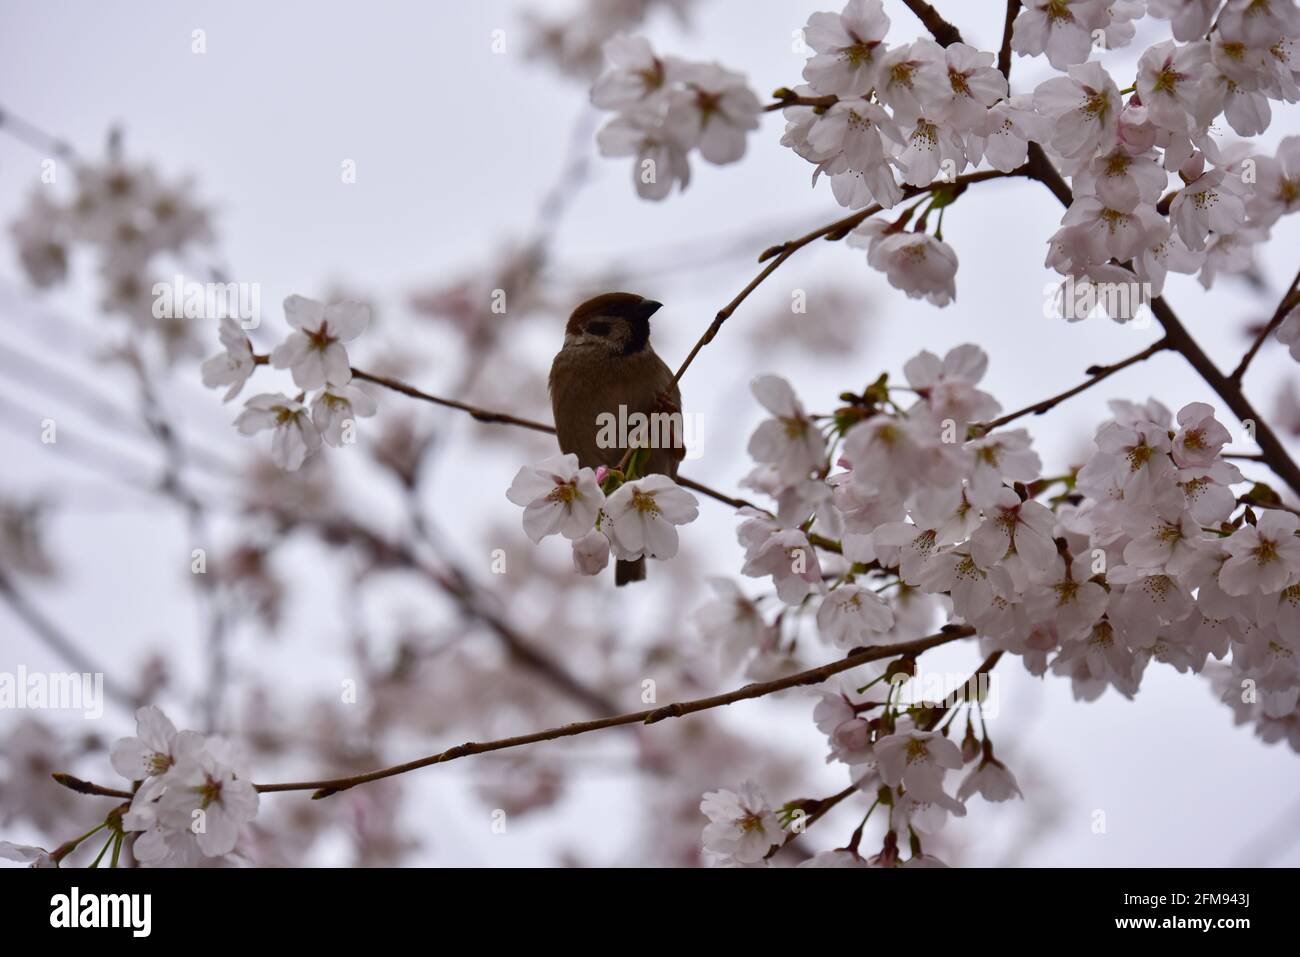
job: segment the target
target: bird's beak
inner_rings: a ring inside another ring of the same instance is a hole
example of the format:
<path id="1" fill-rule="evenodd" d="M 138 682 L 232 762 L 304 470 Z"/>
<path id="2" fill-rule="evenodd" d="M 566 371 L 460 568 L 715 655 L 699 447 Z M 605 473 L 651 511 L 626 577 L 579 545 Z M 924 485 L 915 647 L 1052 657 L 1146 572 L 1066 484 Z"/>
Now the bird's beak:
<path id="1" fill-rule="evenodd" d="M 643 299 L 638 307 L 638 318 L 647 319 L 662 307 L 662 303 L 653 300 Z"/>

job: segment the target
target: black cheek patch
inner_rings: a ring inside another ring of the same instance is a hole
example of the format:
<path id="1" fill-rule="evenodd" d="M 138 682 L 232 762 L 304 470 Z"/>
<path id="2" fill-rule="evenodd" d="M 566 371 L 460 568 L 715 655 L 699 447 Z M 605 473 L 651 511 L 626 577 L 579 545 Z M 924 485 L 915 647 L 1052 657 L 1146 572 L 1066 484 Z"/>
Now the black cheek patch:
<path id="1" fill-rule="evenodd" d="M 629 337 L 623 349 L 623 355 L 628 356 L 638 353 L 646 347 L 650 334 L 649 323 L 646 318 L 628 318 L 629 332 Z"/>
<path id="2" fill-rule="evenodd" d="M 585 330 L 588 334 L 605 337 L 609 333 L 610 327 L 608 322 L 600 321 L 593 321 L 586 325 Z"/>

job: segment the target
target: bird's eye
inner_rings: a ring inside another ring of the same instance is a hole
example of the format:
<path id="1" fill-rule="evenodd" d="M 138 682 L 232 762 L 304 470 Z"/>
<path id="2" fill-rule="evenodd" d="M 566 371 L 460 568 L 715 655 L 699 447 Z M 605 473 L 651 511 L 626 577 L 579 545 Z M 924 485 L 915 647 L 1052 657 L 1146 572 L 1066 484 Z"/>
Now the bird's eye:
<path id="1" fill-rule="evenodd" d="M 592 335 L 601 336 L 606 336 L 609 332 L 610 327 L 608 322 L 600 321 L 592 321 L 586 325 L 586 332 Z"/>

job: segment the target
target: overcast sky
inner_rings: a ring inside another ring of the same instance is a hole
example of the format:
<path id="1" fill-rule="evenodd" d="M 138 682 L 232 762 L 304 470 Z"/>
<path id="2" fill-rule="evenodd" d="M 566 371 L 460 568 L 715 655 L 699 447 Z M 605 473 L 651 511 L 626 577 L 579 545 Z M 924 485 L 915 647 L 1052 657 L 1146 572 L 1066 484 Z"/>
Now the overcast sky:
<path id="1" fill-rule="evenodd" d="M 445 281 L 530 230 L 537 203 L 564 165 L 574 125 L 586 109 L 584 88 L 524 59 L 518 2 L 137 3 L 9 3 L 0 6 L 0 104 L 94 154 L 112 125 L 122 125 L 128 156 L 148 159 L 170 175 L 193 174 L 199 196 L 215 206 L 219 256 L 236 280 L 260 283 L 270 322 L 289 293 L 320 296 L 340 282 L 373 298 L 388 338 L 401 342 L 408 293 Z M 914 353 L 978 341 L 992 356 L 985 387 L 1012 410 L 1078 381 L 1087 366 L 1127 357 L 1157 335 L 1099 319 L 1071 325 L 1043 316 L 1046 242 L 1062 210 L 1041 186 L 1015 181 L 974 187 L 946 214 L 943 233 L 960 258 L 957 302 L 943 311 L 903 297 L 844 243 L 814 245 L 790 261 L 739 311 L 683 382 L 684 405 L 703 416 L 706 440 L 693 477 L 730 491 L 749 468 L 743 445 L 760 412 L 742 396 L 754 373 L 775 370 L 790 379 L 810 409 L 828 410 L 838 394 L 900 367 Z M 1110 690 L 1096 703 L 1073 702 L 1067 679 L 1030 679 L 1014 660 L 1002 665 L 1001 722 L 1032 771 L 1027 808 L 999 814 L 982 805 L 948 827 L 976 861 L 1058 865 L 1299 864 L 1300 756 L 1235 727 L 1204 679 L 1152 664 L 1133 703 Z M 635 198 L 626 160 L 593 159 L 592 178 L 558 227 L 550 252 L 557 273 L 586 275 L 614 263 L 635 271 L 649 251 L 750 233 L 753 253 L 698 270 L 648 276 L 635 291 L 665 302 L 655 328 L 656 349 L 675 366 L 716 310 L 752 277 L 759 250 L 840 215 L 825 186 L 811 190 L 809 165 L 778 144 L 783 120 L 770 113 L 735 167 L 695 164 L 690 189 L 656 205 Z M 124 490 L 117 507 L 89 507 L 61 517 L 52 528 L 65 579 L 34 593 L 85 646 L 128 667 L 145 648 L 189 644 L 198 669 L 196 622 L 174 561 L 188 552 L 180 516 L 144 509 Z M 791 35 L 822 2 L 711 0 L 698 5 L 689 32 L 659 15 L 646 28 L 658 51 L 717 61 L 748 74 L 759 95 L 798 81 L 803 58 L 791 50 Z M 476 827 L 442 829 L 426 863 L 540 863 L 558 846 L 578 846 L 599 862 L 637 827 L 619 814 L 628 781 L 594 772 L 559 812 L 527 825 L 507 844 Z M 1296 268 L 1300 218 L 1281 221 L 1260 257 L 1263 293 L 1226 280 L 1206 294 L 1191 277 L 1171 276 L 1166 297 L 1210 354 L 1230 367 L 1248 343 L 1242 327 L 1270 312 Z M 745 347 L 732 331 L 789 302 L 791 291 L 832 279 L 862 291 L 867 348 L 833 361 Z M 31 296 L 7 242 L 0 269 L 7 342 L 75 375 L 86 375 L 99 324 L 85 283 L 48 297 Z M 1179 356 L 1167 353 L 1119 375 L 1030 425 L 1047 474 L 1079 454 L 1111 398 L 1217 402 Z M 487 452 L 471 482 L 444 465 L 429 504 L 456 517 L 454 535 L 469 549 L 487 523 L 518 521 L 502 494 L 520 462 Z M 347 637 L 327 604 L 292 609 L 285 632 L 316 636 L 311 666 L 301 644 L 249 645 L 272 668 L 283 664 L 286 700 L 303 690 L 294 681 L 332 680 Z M 54 461 L 33 427 L 30 438 L 2 431 L 6 494 L 91 479 Z M 736 574 L 739 554 L 731 514 L 708 503 L 682 540 L 708 574 Z M 201 391 L 195 369 L 170 393 L 184 422 L 233 457 L 243 448 L 217 395 Z M 843 770 L 819 767 L 823 745 L 804 702 L 771 708 L 761 728 L 809 751 L 809 773 L 836 790 Z M 0 220 L 11 221 L 39 172 L 40 154 L 0 133 Z M 973 44 L 992 49 L 1001 30 L 1001 0 L 940 1 Z M 59 667 L 7 612 L 0 609 L 0 666 Z M 1281 377 L 1294 374 L 1281 349 L 1269 348 L 1251 371 L 1252 398 L 1268 410 Z M 443 821 L 477 813 L 464 788 L 419 783 Z M 1008 846 L 1026 814 L 1059 810 L 1059 821 L 1023 849 Z M 545 368 L 561 334 L 559 319 L 526 332 L 537 369 Z M 31 409 L 94 431 L 55 395 L 23 390 Z M 1300 109 L 1275 105 L 1276 121 L 1260 143 L 1266 151 L 1300 128 Z M 886 0 L 896 44 L 919 34 L 920 26 L 898 2 Z M 1048 68 L 1020 60 L 1013 71 L 1013 93 L 1032 89 Z M 758 707 L 736 706 L 717 719 L 751 734 Z M 86 338 L 70 342 L 41 317 L 49 312 L 79 322 Z M 964 647 L 939 659 L 967 672 L 978 656 Z M 129 729 L 123 715 L 109 712 L 100 731 L 110 737 Z M 124 379 L 108 373 L 97 385 L 128 397 Z M 432 355 L 420 381 L 447 381 Z M 476 461 L 467 423 L 459 465 Z M 343 161 L 356 161 L 357 183 L 340 183 Z M 206 31 L 206 54 L 190 52 L 194 29 Z M 1107 834 L 1091 831 L 1096 809 L 1107 811 Z M 490 50 L 495 29 L 505 30 L 505 53 Z M 518 414 L 549 418 L 546 408 L 513 408 Z"/>

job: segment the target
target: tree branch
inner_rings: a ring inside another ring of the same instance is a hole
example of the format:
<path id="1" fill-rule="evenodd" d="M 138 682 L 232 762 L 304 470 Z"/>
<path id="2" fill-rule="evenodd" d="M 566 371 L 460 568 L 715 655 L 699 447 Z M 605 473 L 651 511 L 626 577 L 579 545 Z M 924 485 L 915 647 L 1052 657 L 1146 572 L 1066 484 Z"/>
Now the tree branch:
<path id="1" fill-rule="evenodd" d="M 356 368 L 351 369 L 354 378 L 373 383 L 416 399 L 465 412 L 479 422 L 507 424 L 545 433 L 554 434 L 554 427 L 540 422 L 481 408 L 462 402 L 433 395 L 395 379 L 366 372 Z"/>
<path id="2" fill-rule="evenodd" d="M 840 660 L 776 680 L 751 684 L 727 693 L 699 699 L 670 704 L 663 707 L 570 724 L 512 737 L 479 743 L 468 743 L 409 762 L 349 777 L 308 781 L 255 785 L 259 792 L 313 790 L 313 799 L 324 798 L 361 784 L 478 754 L 514 748 L 545 741 L 580 735 L 602 729 L 633 724 L 649 724 L 764 696 L 795 687 L 820 683 L 837 674 L 871 661 L 906 655 L 915 656 L 931 648 L 974 635 L 975 631 L 971 626 L 950 625 L 933 635 L 894 645 L 866 647 L 853 652 Z"/>
<path id="3" fill-rule="evenodd" d="M 1164 298 L 1159 296 L 1151 302 L 1151 310 L 1164 329 L 1170 348 L 1183 356 L 1240 421 L 1253 423 L 1254 437 L 1263 454 L 1265 463 L 1287 483 L 1296 494 L 1300 494 L 1300 469 L 1267 423 L 1244 395 L 1238 382 L 1220 372 L 1183 325 Z M 1073 203 L 1073 193 L 1037 143 L 1029 146 L 1029 176 L 1042 182 L 1067 209 Z"/>
<path id="4" fill-rule="evenodd" d="M 18 618 L 26 624 L 37 638 L 77 672 L 103 675 L 103 692 L 106 697 L 132 713 L 145 702 L 137 695 L 127 690 L 106 674 L 101 664 L 91 659 L 68 637 L 31 604 L 4 572 L 0 570 L 0 595 Z"/>
<path id="5" fill-rule="evenodd" d="M 940 45 L 946 47 L 956 42 L 961 42 L 962 38 L 959 30 L 943 18 L 933 6 L 924 0 L 903 0 L 904 4 L 918 17 Z"/>
<path id="6" fill-rule="evenodd" d="M 412 398 L 465 412 L 479 422 L 510 425 L 548 434 L 554 434 L 555 430 L 551 425 L 502 412 L 486 409 L 455 400 L 433 395 L 399 380 L 366 372 L 353 367 L 352 372 L 354 378 L 376 384 Z M 683 476 L 677 476 L 677 484 L 735 508 L 758 507 L 748 500 L 727 495 L 701 483 Z"/>
<path id="7" fill-rule="evenodd" d="M 1001 649 L 991 653 L 963 684 L 952 692 L 939 707 L 931 709 L 921 727 L 925 731 L 933 730 L 942 719 L 946 712 L 957 705 L 962 699 L 965 689 L 992 670 L 1004 654 Z M 859 789 L 862 782 L 869 774 L 851 784 L 841 791 L 813 803 L 813 813 L 807 818 L 801 831 L 790 833 L 782 843 L 773 847 L 765 857 L 771 858 L 793 842 L 813 824 L 828 812 Z"/>
<path id="8" fill-rule="evenodd" d="M 1014 22 L 1021 8 L 1021 0 L 1008 0 L 1002 40 L 997 62 L 998 69 L 1004 76 L 1009 81 L 1012 58 L 1012 51 L 1011 46 Z M 1010 89 L 1008 85 L 1008 95 L 1010 95 Z"/>
<path id="9" fill-rule="evenodd" d="M 614 703 L 604 695 L 585 684 L 560 664 L 544 654 L 500 615 L 485 606 L 465 576 L 444 560 L 450 570 L 446 573 L 424 561 L 405 543 L 388 539 L 359 523 L 346 518 L 282 516 L 283 520 L 314 528 L 326 540 L 349 541 L 362 545 L 382 564 L 411 569 L 425 577 L 456 602 L 465 613 L 477 619 L 495 634 L 512 659 L 548 682 L 555 688 L 583 704 L 591 713 L 606 714 L 616 709 Z"/>
<path id="10" fill-rule="evenodd" d="M 693 347 L 675 374 L 674 380 L 679 381 L 702 348 L 713 340 L 723 324 L 760 284 L 796 252 L 820 238 L 838 242 L 866 219 L 884 209 L 878 203 L 818 228 L 798 238 L 769 248 L 759 256 L 759 261 L 768 263 L 731 301 L 718 312 L 713 321 Z M 938 181 L 922 186 L 907 186 L 903 192 L 903 198 L 908 199 L 943 188 L 950 188 L 960 193 L 971 184 L 988 180 L 1030 174 L 1027 165 L 1009 173 L 993 170 L 989 170 L 956 177 L 952 183 Z"/>
<path id="11" fill-rule="evenodd" d="M 1075 387 L 986 423 L 975 426 L 983 432 L 987 433 L 1025 415 L 1040 415 L 1047 412 L 1065 400 L 1090 388 L 1116 372 L 1142 361 L 1161 351 L 1172 348 L 1167 336 L 1162 338 L 1142 351 L 1110 365 L 1102 366 L 1093 366 L 1084 371 L 1091 377 Z"/>
<path id="12" fill-rule="evenodd" d="M 106 787 L 84 780 L 63 772 L 57 772 L 50 775 L 57 783 L 78 793 L 90 795 L 114 797 L 129 800 L 133 798 L 133 793 L 128 791 Z"/>
<path id="13" fill-rule="evenodd" d="M 1282 322 L 1293 307 L 1300 305 L 1300 272 L 1298 272 L 1287 292 L 1282 298 L 1272 317 L 1254 341 L 1237 366 L 1228 378 L 1232 382 L 1240 384 L 1249 365 L 1268 337 Z"/>

